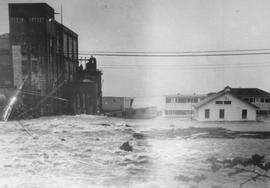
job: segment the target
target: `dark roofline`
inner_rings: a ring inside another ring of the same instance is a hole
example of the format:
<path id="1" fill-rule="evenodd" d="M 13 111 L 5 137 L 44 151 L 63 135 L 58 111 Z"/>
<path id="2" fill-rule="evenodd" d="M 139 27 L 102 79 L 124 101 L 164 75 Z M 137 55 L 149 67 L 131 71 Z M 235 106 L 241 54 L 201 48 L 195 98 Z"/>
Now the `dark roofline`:
<path id="1" fill-rule="evenodd" d="M 78 34 L 66 26 L 62 24 L 55 20 L 54 19 L 54 23 L 61 27 L 65 30 L 66 30 L 71 33 L 73 33 L 71 34 L 78 38 Z"/>
<path id="2" fill-rule="evenodd" d="M 209 96 L 207 97 L 199 103 L 195 104 L 194 107 L 195 108 L 197 109 L 214 100 L 217 98 L 223 96 L 221 95 L 229 94 L 239 100 L 243 102 L 256 109 L 257 109 L 259 108 L 255 105 L 244 100 L 243 100 L 235 95 L 230 91 L 226 91 L 226 89 L 232 89 L 229 87 L 225 87 L 225 89 L 220 91 L 220 92 L 217 93 Z"/>
<path id="3" fill-rule="evenodd" d="M 266 96 L 270 97 L 270 93 L 261 89 L 257 88 L 231 88 L 231 89 L 234 94 L 234 90 L 235 92 L 238 91 L 242 91 L 249 90 L 258 91 L 262 93 L 260 94 L 255 94 L 255 95 L 253 94 L 254 96 Z M 245 96 L 252 95 L 252 94 L 246 93 L 244 94 L 236 94 L 240 96 Z"/>

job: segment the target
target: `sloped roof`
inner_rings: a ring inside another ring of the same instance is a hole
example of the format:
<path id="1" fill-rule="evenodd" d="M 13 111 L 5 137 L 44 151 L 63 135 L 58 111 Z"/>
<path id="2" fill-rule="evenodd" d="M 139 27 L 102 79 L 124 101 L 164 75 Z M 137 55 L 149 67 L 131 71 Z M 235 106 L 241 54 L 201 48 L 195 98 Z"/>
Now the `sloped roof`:
<path id="1" fill-rule="evenodd" d="M 225 87 L 224 90 L 222 90 L 217 93 L 210 95 L 203 100 L 193 106 L 196 108 L 199 108 L 204 105 L 222 96 L 226 94 L 229 94 L 236 98 L 244 103 L 245 103 L 254 108 L 258 108 L 258 107 L 244 100 L 243 100 L 233 93 L 231 88 L 229 87 Z"/>
<path id="2" fill-rule="evenodd" d="M 270 93 L 267 92 L 257 88 L 231 88 L 231 91 L 234 95 L 239 96 L 269 96 L 270 98 Z"/>

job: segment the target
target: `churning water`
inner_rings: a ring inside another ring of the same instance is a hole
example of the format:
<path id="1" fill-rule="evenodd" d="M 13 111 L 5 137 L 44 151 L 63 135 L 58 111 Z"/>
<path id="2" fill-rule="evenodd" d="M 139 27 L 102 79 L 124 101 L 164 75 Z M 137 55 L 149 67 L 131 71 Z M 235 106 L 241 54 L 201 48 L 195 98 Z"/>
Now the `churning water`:
<path id="1" fill-rule="evenodd" d="M 169 130 L 174 131 L 189 127 L 223 127 L 230 130 L 243 131 L 270 131 L 270 125 L 266 123 L 199 123 L 187 120 L 158 118 L 151 120 L 128 120 L 94 116 L 81 115 L 79 116 L 65 116 L 44 118 L 21 121 L 38 139 L 33 139 L 15 122 L 1 123 L 0 136 L 0 146 L 1 150 L 0 161 L 0 187 L 102 187 L 125 187 L 138 188 L 145 187 L 149 188 L 172 187 L 213 187 L 217 188 L 224 187 L 238 187 L 241 182 L 245 181 L 247 177 L 243 176 L 228 177 L 223 173 L 213 173 L 210 169 L 210 165 L 206 162 L 209 157 L 216 157 L 222 159 L 238 156 L 248 157 L 256 153 L 270 157 L 270 139 L 232 138 L 196 138 L 173 135 L 159 134 Z M 245 187 L 270 187 L 270 183 L 263 179 L 261 181 L 248 183 Z M 118 148 L 127 140 L 133 148 L 132 152 L 124 151 Z M 190 181 L 184 177 L 203 177 L 201 181 Z M 143 133 L 144 137 L 138 133 Z"/>

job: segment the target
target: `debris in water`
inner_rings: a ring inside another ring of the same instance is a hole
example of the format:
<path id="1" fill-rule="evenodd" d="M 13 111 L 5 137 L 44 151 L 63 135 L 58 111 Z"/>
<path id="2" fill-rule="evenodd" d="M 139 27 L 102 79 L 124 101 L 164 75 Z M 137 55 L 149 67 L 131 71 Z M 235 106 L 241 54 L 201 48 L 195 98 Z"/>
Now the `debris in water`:
<path id="1" fill-rule="evenodd" d="M 139 139 L 145 139 L 145 135 L 141 133 L 134 133 L 133 136 L 134 138 Z"/>
<path id="2" fill-rule="evenodd" d="M 127 151 L 133 151 L 133 147 L 130 145 L 128 141 L 124 143 L 120 146 L 121 151 L 122 150 Z"/>
<path id="3" fill-rule="evenodd" d="M 92 150 L 90 149 L 88 149 L 84 152 L 92 152 Z"/>
<path id="4" fill-rule="evenodd" d="M 100 125 L 105 126 L 111 126 L 111 125 L 107 123 L 103 123 Z"/>

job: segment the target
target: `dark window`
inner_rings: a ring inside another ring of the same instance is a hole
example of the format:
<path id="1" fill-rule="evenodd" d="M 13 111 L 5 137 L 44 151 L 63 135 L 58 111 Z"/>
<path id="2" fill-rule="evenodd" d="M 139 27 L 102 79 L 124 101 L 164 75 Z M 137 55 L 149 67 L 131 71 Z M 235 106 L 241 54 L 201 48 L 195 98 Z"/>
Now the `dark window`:
<path id="1" fill-rule="evenodd" d="M 231 104 L 231 101 L 224 101 L 224 104 Z"/>
<path id="2" fill-rule="evenodd" d="M 245 101 L 249 102 L 249 98 L 244 98 Z"/>
<path id="3" fill-rule="evenodd" d="M 260 102 L 264 103 L 265 101 L 265 99 L 264 98 L 260 98 Z"/>
<path id="4" fill-rule="evenodd" d="M 216 101 L 216 104 L 223 104 L 223 101 Z"/>
<path id="5" fill-rule="evenodd" d="M 167 97 L 166 98 L 166 103 L 171 103 L 171 98 Z"/>
<path id="6" fill-rule="evenodd" d="M 22 60 L 22 74 L 25 74 L 23 75 L 27 74 L 27 61 L 26 60 Z"/>
<path id="7" fill-rule="evenodd" d="M 225 114 L 225 110 L 224 109 L 220 109 L 219 112 L 219 117 L 220 119 L 224 119 Z"/>
<path id="8" fill-rule="evenodd" d="M 263 115 L 267 115 L 267 111 L 265 110 L 260 110 L 256 112 L 258 113 L 256 114 Z"/>
<path id="9" fill-rule="evenodd" d="M 249 102 L 252 102 L 250 103 L 254 102 L 254 98 L 250 98 Z"/>
<path id="10" fill-rule="evenodd" d="M 33 62 L 32 60 L 32 72 L 37 73 L 38 71 L 38 61 L 34 60 Z"/>
<path id="11" fill-rule="evenodd" d="M 266 98 L 265 101 L 266 103 L 270 103 L 270 98 Z"/>
<path id="12" fill-rule="evenodd" d="M 205 118 L 208 119 L 209 119 L 210 115 L 210 109 L 205 109 Z"/>
<path id="13" fill-rule="evenodd" d="M 242 111 L 242 119 L 247 119 L 247 111 L 248 110 L 244 109 Z"/>

